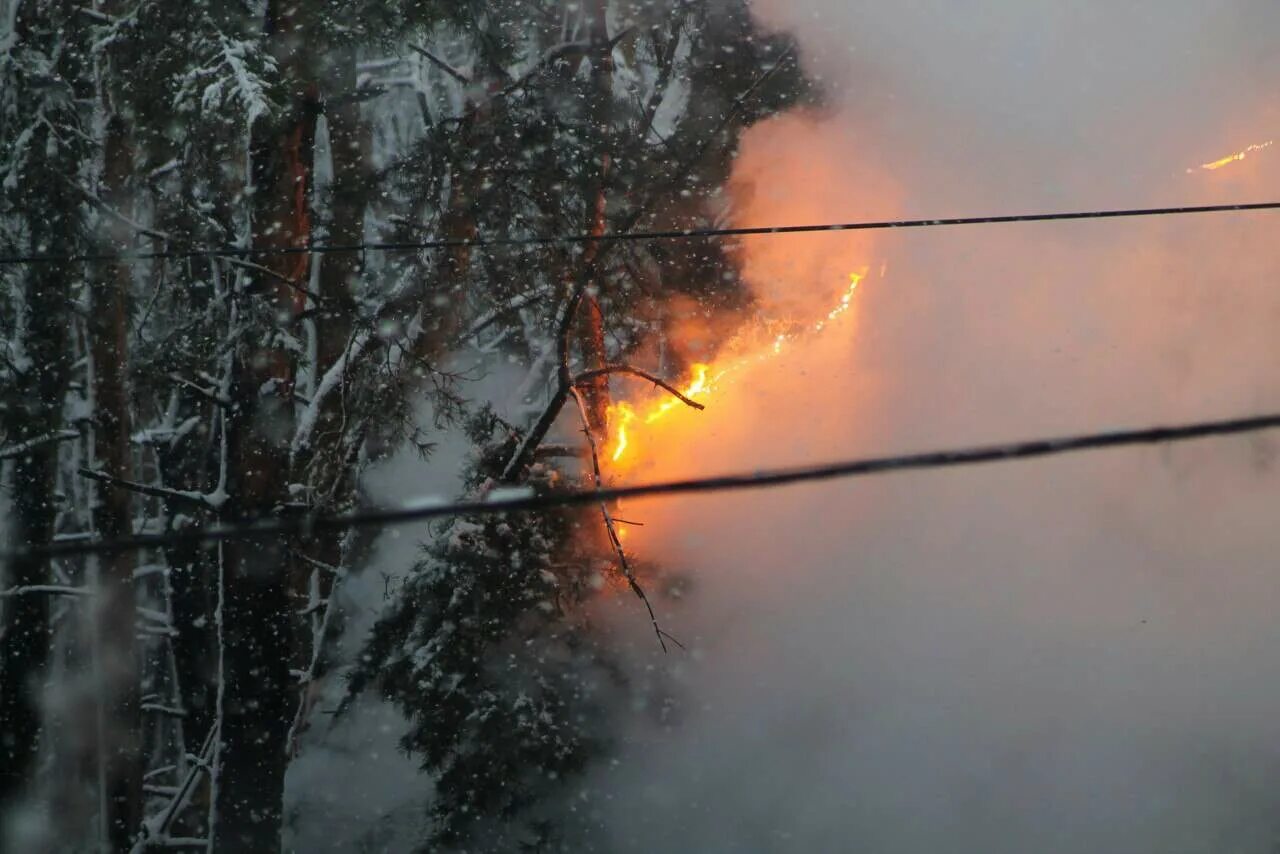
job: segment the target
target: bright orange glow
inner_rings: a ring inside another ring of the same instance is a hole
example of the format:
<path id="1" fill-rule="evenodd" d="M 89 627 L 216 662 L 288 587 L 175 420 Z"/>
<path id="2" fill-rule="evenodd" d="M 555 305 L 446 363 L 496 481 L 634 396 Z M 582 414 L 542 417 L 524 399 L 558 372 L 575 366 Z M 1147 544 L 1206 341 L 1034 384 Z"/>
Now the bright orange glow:
<path id="1" fill-rule="evenodd" d="M 866 274 L 865 270 L 849 275 L 850 283 L 831 309 L 815 321 L 802 325 L 778 324 L 789 330 L 772 334 L 767 345 L 755 353 L 737 357 L 717 366 L 701 363 L 693 364 L 690 369 L 690 379 L 681 391 L 685 397 L 700 402 L 714 392 L 718 384 L 728 375 L 748 365 L 780 354 L 788 343 L 804 335 L 820 333 L 850 310 L 853 296 Z M 637 436 L 674 409 L 686 406 L 683 402 L 665 392 L 660 392 L 661 396 L 653 398 L 640 414 L 632 403 L 623 401 L 610 405 L 607 410 L 609 432 L 609 458 L 617 465 L 637 454 Z M 885 269 L 882 264 L 881 276 Z"/>
<path id="2" fill-rule="evenodd" d="M 1199 169 L 1203 170 L 1214 171 L 1235 162 L 1243 160 L 1251 153 L 1261 151 L 1273 145 L 1273 139 L 1262 143 L 1249 145 L 1244 149 L 1240 151 L 1211 162 L 1205 163 L 1200 165 Z M 1193 169 L 1188 169 L 1187 172 L 1193 172 Z"/>
<path id="3" fill-rule="evenodd" d="M 621 459 L 629 444 L 628 433 L 629 426 L 635 421 L 636 415 L 631 405 L 625 402 L 608 406 L 607 413 L 609 423 L 614 429 L 614 449 L 611 458 L 615 463 Z"/>

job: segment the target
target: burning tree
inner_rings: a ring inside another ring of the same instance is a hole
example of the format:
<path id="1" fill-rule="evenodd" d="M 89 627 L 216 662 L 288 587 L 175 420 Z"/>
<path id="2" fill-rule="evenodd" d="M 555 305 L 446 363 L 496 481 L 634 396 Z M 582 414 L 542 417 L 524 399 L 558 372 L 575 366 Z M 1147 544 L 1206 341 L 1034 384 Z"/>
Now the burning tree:
<path id="1" fill-rule="evenodd" d="M 429 450 L 431 435 L 463 424 L 475 448 L 467 488 L 556 490 L 591 471 L 562 455 L 605 448 L 610 377 L 622 370 L 657 379 L 681 368 L 659 350 L 674 296 L 706 308 L 742 301 L 729 258 L 718 248 L 604 242 L 468 247 L 468 239 L 713 226 L 726 214 L 718 195 L 740 129 L 805 94 L 788 46 L 754 31 L 744 3 L 375 3 L 103 2 L 91 5 L 22 0 L 0 54 L 1 232 L 8 253 L 54 257 L 4 269 L 0 301 L 0 439 L 11 543 L 35 548 L 59 541 L 181 531 L 196 525 L 358 508 L 361 473 L 408 441 Z M 280 845 L 285 771 L 310 723 L 342 616 L 337 585 L 368 557 L 358 537 L 327 534 L 203 548 L 188 544 L 5 566 L 0 604 L 0 810 L 26 799 L 69 806 L 56 845 L 120 850 L 207 841 L 218 850 L 270 850 Z M 439 535 L 372 636 L 352 686 L 377 685 L 413 724 L 405 742 L 436 780 L 436 841 L 549 840 L 565 811 L 549 796 L 608 742 L 608 694 L 625 683 L 586 607 L 602 581 L 633 576 L 616 536 L 592 513 L 569 512 L 516 521 L 459 520 Z M 510 424 L 467 399 L 466 378 L 445 367 L 460 349 L 525 366 L 525 407 Z M 426 233 L 456 240 L 448 252 L 316 254 L 309 246 L 420 239 Z M 565 417 L 588 433 L 575 452 L 545 440 Z M 84 740 L 53 738 L 54 726 L 77 723 Z M 419 422 L 422 400 L 430 400 L 439 423 Z M 55 845 L 53 831 L 18 841 Z"/>
<path id="2" fill-rule="evenodd" d="M 611 10 L 602 3 L 569 6 L 532 23 L 506 9 L 463 16 L 438 30 L 422 53 L 467 92 L 465 112 L 392 167 L 410 206 L 425 193 L 447 196 L 441 227 L 450 234 L 585 232 L 591 236 L 638 227 L 691 228 L 713 224 L 724 211 L 717 197 L 739 130 L 800 94 L 800 82 L 784 43 L 753 33 L 745 6 L 708 8 L 665 3 Z M 555 838 L 556 823 L 568 818 L 565 780 L 608 744 L 609 722 L 600 712 L 625 685 L 585 616 L 588 602 L 610 574 L 620 578 L 648 603 L 605 506 L 600 517 L 579 513 L 520 520 L 461 520 L 448 527 L 416 567 L 376 628 L 352 679 L 353 693 L 375 684 L 413 723 L 403 743 L 444 786 L 433 802 L 432 843 L 541 848 Z M 438 282 L 492 284 L 457 291 L 482 295 L 499 286 L 499 303 L 480 312 L 473 335 L 497 325 L 504 313 L 519 314 L 519 337 L 499 328 L 499 341 L 531 365 L 526 388 L 549 382 L 548 399 L 531 402 L 527 429 L 483 419 L 472 433 L 479 445 L 469 485 L 477 494 L 515 483 L 546 491 L 573 474 L 556 470 L 540 452 L 563 415 L 581 422 L 589 473 L 600 479 L 598 452 L 607 441 L 610 375 L 629 372 L 660 384 L 678 399 L 699 407 L 650 372 L 625 362 L 663 332 L 663 309 L 674 296 L 732 301 L 732 264 L 708 247 L 663 248 L 587 240 L 577 248 L 455 253 Z M 476 62 L 462 70 L 448 57 L 471 39 Z M 471 157 L 475 172 L 462 181 L 454 172 L 460 157 Z M 659 644 L 668 638 L 654 620 Z"/>

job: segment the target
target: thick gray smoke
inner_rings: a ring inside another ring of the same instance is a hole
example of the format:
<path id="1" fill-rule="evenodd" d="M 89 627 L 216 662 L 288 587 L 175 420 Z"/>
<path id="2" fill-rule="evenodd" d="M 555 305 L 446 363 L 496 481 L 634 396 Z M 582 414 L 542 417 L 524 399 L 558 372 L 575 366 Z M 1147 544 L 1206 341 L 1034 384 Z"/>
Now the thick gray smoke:
<path id="1" fill-rule="evenodd" d="M 803 488 L 630 505 L 635 549 L 693 578 L 682 604 L 664 603 L 662 619 L 692 650 L 652 659 L 679 682 L 683 712 L 661 726 L 639 713 L 616 764 L 587 787 L 620 851 L 1274 851 L 1280 831 L 1280 578 L 1276 436 L 1263 435 Z M 852 239 L 830 236 L 756 239 L 745 246 L 747 270 L 765 303 L 796 317 L 825 311 L 854 268 L 871 270 L 842 322 L 741 375 L 651 439 L 656 459 L 634 476 L 660 478 L 1280 409 L 1280 221 L 1272 213 L 943 229 Z M 1270 2 L 1165 0 L 1114 3 L 770 0 L 760 10 L 768 24 L 797 33 L 808 66 L 830 92 L 828 111 L 767 122 L 748 135 L 734 180 L 742 224 L 1268 200 L 1280 185 L 1280 145 L 1211 172 L 1197 166 L 1280 134 L 1280 6 Z M 653 644 L 640 614 L 626 613 L 638 650 Z"/>

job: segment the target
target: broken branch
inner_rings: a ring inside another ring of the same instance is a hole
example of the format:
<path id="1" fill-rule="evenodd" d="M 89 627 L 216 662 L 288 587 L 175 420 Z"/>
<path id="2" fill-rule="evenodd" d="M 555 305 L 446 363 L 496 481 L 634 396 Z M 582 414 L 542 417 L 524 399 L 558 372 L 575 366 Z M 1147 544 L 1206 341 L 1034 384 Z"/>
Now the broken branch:
<path id="1" fill-rule="evenodd" d="M 704 405 L 691 399 L 666 382 L 643 370 L 629 365 L 621 364 L 615 364 L 596 369 L 585 371 L 577 375 L 574 379 L 574 385 L 581 384 L 598 377 L 616 373 L 628 373 L 644 379 L 665 390 L 687 405 L 698 410 L 704 410 Z"/>
<path id="2" fill-rule="evenodd" d="M 657 619 L 656 614 L 646 593 L 639 583 L 630 567 L 606 502 L 602 500 L 600 504 L 601 513 L 613 548 L 619 560 L 619 568 L 633 591 L 645 605 L 660 645 L 664 653 L 668 651 L 665 641 L 667 637 L 683 649 L 683 644 L 662 629 Z M 594 480 L 597 489 L 603 489 L 603 484 L 596 446 L 590 426 L 585 404 L 577 388 L 570 386 L 570 392 L 576 403 L 583 425 L 583 431 L 587 438 L 592 463 Z"/>

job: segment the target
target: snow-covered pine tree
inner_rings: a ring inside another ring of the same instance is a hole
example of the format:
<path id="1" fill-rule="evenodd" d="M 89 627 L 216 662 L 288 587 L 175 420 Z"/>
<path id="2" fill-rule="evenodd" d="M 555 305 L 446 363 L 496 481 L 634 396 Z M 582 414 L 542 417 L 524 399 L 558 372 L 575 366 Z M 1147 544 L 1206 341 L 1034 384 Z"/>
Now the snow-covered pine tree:
<path id="1" fill-rule="evenodd" d="M 578 531 L 590 515 L 576 509 L 540 516 L 458 518 L 445 524 L 397 593 L 395 601 L 375 629 L 352 677 L 353 694 L 372 684 L 404 710 L 412 725 L 403 745 L 418 756 L 435 784 L 429 845 L 481 844 L 488 850 L 513 850 L 519 845 L 539 845 L 550 841 L 552 826 L 537 810 L 548 793 L 581 769 L 607 736 L 606 700 L 619 676 L 600 634 L 592 629 L 581 605 L 604 582 L 591 555 L 582 551 Z M 513 433 L 485 408 L 470 418 L 466 429 L 476 448 L 465 485 L 478 494 L 493 487 L 515 444 Z M 563 477 L 551 467 L 536 466 L 526 484 L 539 493 L 564 487 Z"/>
<path id="2" fill-rule="evenodd" d="M 456 97 L 426 104 L 424 137 L 387 167 L 399 216 L 387 217 L 396 236 L 436 230 L 511 236 L 711 225 L 725 212 L 718 195 L 741 128 L 808 93 L 784 42 L 755 33 L 745 4 L 623 3 L 552 3 L 459 5 L 460 14 L 434 30 L 420 51 L 456 89 Z M 603 572 L 612 574 L 598 512 L 458 520 L 430 546 L 377 626 L 353 675 L 352 694 L 374 685 L 412 721 L 403 743 L 434 779 L 433 829 L 425 844 L 478 850 L 549 849 L 568 816 L 566 777 L 581 771 L 609 740 L 611 688 L 626 683 L 611 661 L 608 639 L 584 616 Z M 741 297 L 729 258 L 715 245 L 588 244 L 584 247 L 478 249 L 439 258 L 428 268 L 401 264 L 399 275 L 467 316 L 493 350 L 523 359 L 531 374 L 526 389 L 582 369 L 593 360 L 625 361 L 662 332 L 665 306 L 682 295 L 710 312 Z M 528 415 L 541 415 L 529 429 L 501 428 L 491 419 L 478 421 L 476 463 L 469 486 L 478 495 L 498 482 L 519 482 L 541 491 L 580 482 L 536 459 L 538 447 L 569 397 L 563 383 L 548 403 L 531 398 Z M 585 277 L 601 323 L 566 323 L 564 312 L 583 305 Z"/>

